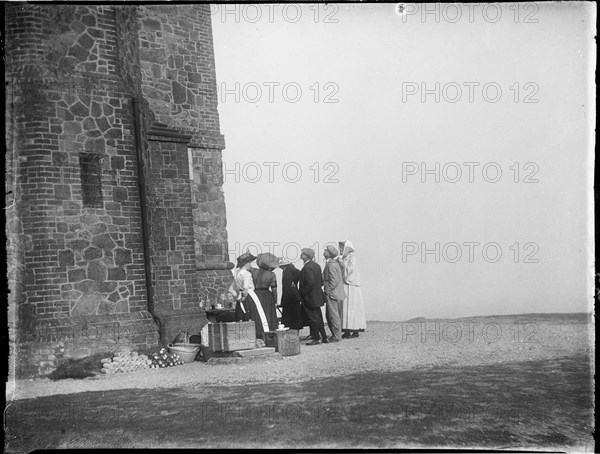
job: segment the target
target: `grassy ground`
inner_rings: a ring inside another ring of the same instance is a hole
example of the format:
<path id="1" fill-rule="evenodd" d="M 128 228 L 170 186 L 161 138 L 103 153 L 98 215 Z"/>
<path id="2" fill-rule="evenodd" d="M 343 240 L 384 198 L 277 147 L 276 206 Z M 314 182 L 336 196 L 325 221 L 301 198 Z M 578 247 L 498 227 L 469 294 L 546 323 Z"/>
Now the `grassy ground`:
<path id="1" fill-rule="evenodd" d="M 431 447 L 544 448 L 556 450 L 593 450 L 592 427 L 592 395 L 589 359 L 583 355 L 552 360 L 465 368 L 435 368 L 396 373 L 365 373 L 347 377 L 322 379 L 293 384 L 282 384 L 150 390 L 126 390 L 60 395 L 15 402 L 6 411 L 6 452 L 26 452 L 39 448 L 242 447 L 329 447 L 333 448 L 370 447 Z"/>

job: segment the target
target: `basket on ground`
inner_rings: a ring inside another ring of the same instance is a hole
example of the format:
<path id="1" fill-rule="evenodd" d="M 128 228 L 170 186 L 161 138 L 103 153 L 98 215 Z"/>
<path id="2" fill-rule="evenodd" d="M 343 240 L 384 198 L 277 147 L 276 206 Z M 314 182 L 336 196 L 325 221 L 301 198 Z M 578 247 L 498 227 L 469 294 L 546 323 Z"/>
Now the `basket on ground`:
<path id="1" fill-rule="evenodd" d="M 186 363 L 189 363 L 194 361 L 200 349 L 200 345 L 196 344 L 168 344 L 168 349 L 170 353 L 179 355 L 182 361 Z"/>

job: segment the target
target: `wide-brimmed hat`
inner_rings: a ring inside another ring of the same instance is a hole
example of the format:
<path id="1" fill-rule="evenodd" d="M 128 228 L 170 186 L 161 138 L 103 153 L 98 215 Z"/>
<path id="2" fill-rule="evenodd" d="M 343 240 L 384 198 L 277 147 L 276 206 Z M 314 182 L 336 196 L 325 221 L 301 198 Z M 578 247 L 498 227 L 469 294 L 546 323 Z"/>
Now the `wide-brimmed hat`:
<path id="1" fill-rule="evenodd" d="M 277 257 L 271 253 L 262 253 L 257 255 L 257 265 L 262 269 L 271 271 L 279 266 L 279 263 Z"/>
<path id="2" fill-rule="evenodd" d="M 292 264 L 292 260 L 286 257 L 279 257 L 278 259 L 279 267 L 284 266 Z"/>
<path id="3" fill-rule="evenodd" d="M 251 262 L 257 258 L 249 252 L 246 252 L 238 257 L 237 260 L 237 267 L 239 268 L 245 264 L 249 262 Z"/>
<path id="4" fill-rule="evenodd" d="M 310 257 L 310 259 L 314 259 L 315 253 L 313 249 L 309 248 L 303 248 L 302 250 L 301 248 L 301 253 L 303 253 Z"/>

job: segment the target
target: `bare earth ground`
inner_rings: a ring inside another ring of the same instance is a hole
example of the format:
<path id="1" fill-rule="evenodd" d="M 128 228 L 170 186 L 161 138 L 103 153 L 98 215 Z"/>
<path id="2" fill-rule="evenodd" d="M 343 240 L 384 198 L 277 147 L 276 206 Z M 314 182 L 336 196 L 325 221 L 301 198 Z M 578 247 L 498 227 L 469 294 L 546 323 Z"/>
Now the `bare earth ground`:
<path id="1" fill-rule="evenodd" d="M 594 350 L 593 321 L 583 314 L 537 314 L 529 315 L 398 322 L 370 322 L 367 331 L 358 338 L 327 345 L 303 346 L 301 355 L 268 362 L 212 365 L 197 362 L 177 367 L 76 380 L 27 380 L 7 384 L 6 451 L 23 452 L 42 447 L 383 447 L 443 447 L 546 448 L 573 451 L 593 451 L 592 382 Z"/>

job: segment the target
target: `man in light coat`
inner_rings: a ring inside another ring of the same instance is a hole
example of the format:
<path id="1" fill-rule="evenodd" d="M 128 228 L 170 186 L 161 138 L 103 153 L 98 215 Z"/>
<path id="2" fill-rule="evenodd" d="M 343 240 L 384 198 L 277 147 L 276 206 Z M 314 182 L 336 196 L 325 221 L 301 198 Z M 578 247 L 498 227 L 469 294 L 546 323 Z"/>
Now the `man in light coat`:
<path id="1" fill-rule="evenodd" d="M 329 339 L 329 342 L 339 342 L 342 337 L 342 332 L 343 302 L 346 296 L 344 289 L 343 272 L 340 264 L 337 258 L 339 255 L 338 250 L 332 245 L 328 245 L 323 252 L 326 262 L 323 274 L 324 288 L 327 299 L 326 310 L 326 316 L 328 325 L 332 335 Z"/>

